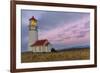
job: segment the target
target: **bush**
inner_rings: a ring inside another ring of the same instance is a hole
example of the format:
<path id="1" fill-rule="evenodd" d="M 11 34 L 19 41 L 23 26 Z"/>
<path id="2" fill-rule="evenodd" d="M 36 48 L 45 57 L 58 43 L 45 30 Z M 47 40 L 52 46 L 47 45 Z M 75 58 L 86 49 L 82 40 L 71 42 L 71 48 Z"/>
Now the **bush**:
<path id="1" fill-rule="evenodd" d="M 52 47 L 51 52 L 55 52 L 57 51 L 53 48 Z"/>

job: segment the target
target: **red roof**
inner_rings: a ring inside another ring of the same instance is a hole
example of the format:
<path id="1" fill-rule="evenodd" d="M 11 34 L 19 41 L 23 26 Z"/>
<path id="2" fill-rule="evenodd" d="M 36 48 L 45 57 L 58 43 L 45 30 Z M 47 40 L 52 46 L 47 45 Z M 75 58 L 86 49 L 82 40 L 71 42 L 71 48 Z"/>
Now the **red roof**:
<path id="1" fill-rule="evenodd" d="M 29 20 L 33 20 L 37 21 L 33 15 Z"/>
<path id="2" fill-rule="evenodd" d="M 39 46 L 48 45 L 49 43 L 47 39 L 42 39 L 44 40 L 38 40 L 33 44 L 30 46 Z"/>

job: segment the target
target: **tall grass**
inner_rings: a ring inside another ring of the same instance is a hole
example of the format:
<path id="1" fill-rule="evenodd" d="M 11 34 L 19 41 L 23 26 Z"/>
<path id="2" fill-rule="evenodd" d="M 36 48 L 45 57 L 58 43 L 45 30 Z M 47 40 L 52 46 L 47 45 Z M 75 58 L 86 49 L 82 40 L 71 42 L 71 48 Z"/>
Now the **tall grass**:
<path id="1" fill-rule="evenodd" d="M 71 50 L 66 51 L 68 50 L 65 51 L 57 52 L 43 53 L 38 53 L 26 52 L 22 53 L 21 58 L 21 62 L 40 62 L 51 61 L 55 61 L 68 60 L 83 60 L 91 58 L 90 57 L 90 49 L 86 48 L 83 49 Z"/>

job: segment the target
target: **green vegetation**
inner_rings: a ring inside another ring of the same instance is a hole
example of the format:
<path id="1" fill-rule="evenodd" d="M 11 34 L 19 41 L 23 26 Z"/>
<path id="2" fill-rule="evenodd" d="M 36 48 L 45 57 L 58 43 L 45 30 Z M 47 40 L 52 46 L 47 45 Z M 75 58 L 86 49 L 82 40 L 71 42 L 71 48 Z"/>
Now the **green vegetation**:
<path id="1" fill-rule="evenodd" d="M 63 60 L 61 61 L 66 60 L 85 60 L 90 58 L 90 49 L 89 48 L 86 48 L 82 49 L 74 49 L 62 51 L 56 52 L 42 53 L 37 53 L 27 52 L 23 52 L 21 56 L 21 60 L 22 64 L 24 62 L 39 62 L 52 61 L 59 61 Z"/>

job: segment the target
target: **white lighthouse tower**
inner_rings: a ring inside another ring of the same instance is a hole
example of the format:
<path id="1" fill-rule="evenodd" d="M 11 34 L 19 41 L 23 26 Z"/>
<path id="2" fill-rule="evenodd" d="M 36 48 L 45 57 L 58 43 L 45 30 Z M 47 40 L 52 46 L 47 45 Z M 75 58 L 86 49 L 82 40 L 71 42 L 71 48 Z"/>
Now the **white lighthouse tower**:
<path id="1" fill-rule="evenodd" d="M 32 51 L 32 49 L 31 45 L 37 41 L 38 40 L 38 36 L 37 25 L 37 21 L 34 17 L 33 15 L 32 18 L 29 19 L 29 40 L 28 47 L 28 51 Z"/>

